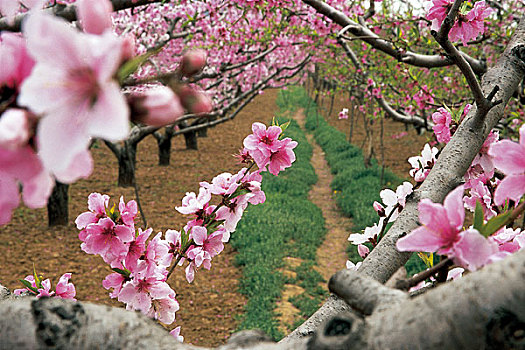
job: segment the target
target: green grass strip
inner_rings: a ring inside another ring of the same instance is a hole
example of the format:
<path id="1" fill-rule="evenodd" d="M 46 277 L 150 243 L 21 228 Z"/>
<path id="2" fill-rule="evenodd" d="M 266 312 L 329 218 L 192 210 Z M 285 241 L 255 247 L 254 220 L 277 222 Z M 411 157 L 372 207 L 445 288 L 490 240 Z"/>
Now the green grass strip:
<path id="1" fill-rule="evenodd" d="M 280 93 L 286 95 L 283 100 L 291 101 L 305 109 L 306 119 L 306 129 L 313 133 L 314 137 L 325 153 L 325 157 L 334 176 L 331 187 L 335 194 L 336 203 L 344 215 L 352 218 L 353 231 L 357 232 L 378 222 L 379 218 L 373 207 L 373 201 L 381 201 L 379 193 L 384 187 L 394 189 L 404 181 L 389 170 L 385 168 L 383 178 L 384 186 L 380 181 L 382 169 L 374 158 L 370 167 L 365 167 L 363 152 L 360 148 L 349 143 L 344 133 L 331 126 L 320 113 L 315 103 L 307 94 L 303 87 L 294 87 Z M 424 263 L 414 254 L 406 265 L 409 275 L 422 271 L 425 267 Z M 349 244 L 348 251 L 350 260 L 355 262 L 362 260 L 358 254 L 356 246 Z"/>
<path id="2" fill-rule="evenodd" d="M 232 237 L 232 246 L 237 250 L 236 263 L 243 267 L 243 275 L 240 281 L 240 292 L 248 297 L 248 301 L 238 329 L 260 328 L 277 341 L 284 336 L 278 329 L 279 325 L 274 310 L 276 306 L 275 302 L 280 299 L 285 279 L 278 269 L 284 266 L 283 258 L 289 256 L 303 259 L 304 263 L 311 267 L 315 261 L 317 248 L 322 242 L 325 234 L 324 219 L 320 209 L 307 199 L 309 188 L 317 182 L 317 177 L 311 164 L 312 148 L 297 123 L 293 119 L 285 132 L 285 136 L 297 141 L 299 145 L 294 149 L 297 159 L 292 166 L 277 177 L 266 172 L 263 176 L 263 189 L 266 194 L 266 203 L 256 206 L 249 206 Z M 297 277 L 296 282 L 313 285 L 309 290 L 317 296 L 323 293 L 317 289 L 319 276 L 305 274 Z M 308 306 L 309 310 L 315 310 L 323 300 L 308 294 L 304 297 L 311 300 Z M 280 101 L 281 111 L 277 121 L 281 124 L 291 119 L 284 116 L 289 106 Z M 315 307 L 309 305 L 317 302 Z"/>

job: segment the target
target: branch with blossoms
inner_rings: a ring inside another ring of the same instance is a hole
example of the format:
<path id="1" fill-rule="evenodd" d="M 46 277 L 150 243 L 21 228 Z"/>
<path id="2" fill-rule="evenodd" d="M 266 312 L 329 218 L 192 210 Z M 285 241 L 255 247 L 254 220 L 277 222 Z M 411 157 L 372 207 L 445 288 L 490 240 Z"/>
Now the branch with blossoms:
<path id="1" fill-rule="evenodd" d="M 211 108 L 211 103 L 204 95 L 182 81 L 177 86 L 177 96 L 170 88 L 158 86 L 124 96 L 120 89 L 122 81 L 136 70 L 152 53 L 135 57 L 132 43 L 127 38 L 117 37 L 111 31 L 111 3 L 106 0 L 100 0 L 94 8 L 92 2 L 82 0 L 74 3 L 83 31 L 78 30 L 63 20 L 49 15 L 42 11 L 32 12 L 24 22 L 23 35 L 3 32 L 0 37 L 0 51 L 12 58 L 8 60 L 0 76 L 0 128 L 5 131 L 0 136 L 0 154 L 2 170 L 6 180 L 6 190 L 0 199 L 4 209 L 0 214 L 0 224 L 4 224 L 10 220 L 12 210 L 18 206 L 20 200 L 18 183 L 22 183 L 24 202 L 31 208 L 41 207 L 45 205 L 53 187 L 54 179 L 67 184 L 90 175 L 93 169 L 93 163 L 89 149 L 92 138 L 100 138 L 111 142 L 124 139 L 128 135 L 130 119 L 148 124 L 154 127 L 171 123 L 183 114 L 183 107 L 192 112 L 205 112 Z M 181 77 L 187 77 L 199 72 L 205 63 L 202 53 L 188 52 L 183 58 L 179 69 Z"/>
<path id="2" fill-rule="evenodd" d="M 401 50 L 397 48 L 389 42 L 383 39 L 366 27 L 353 21 L 342 12 L 337 10 L 323 1 L 317 0 L 303 0 L 304 3 L 312 7 L 319 12 L 332 20 L 343 28 L 348 27 L 348 31 L 353 34 L 357 39 L 362 38 L 363 41 L 375 48 L 397 59 L 403 63 L 420 67 L 424 67 L 431 68 L 448 66 L 455 63 L 452 59 L 438 55 L 427 55 L 419 54 L 414 52 Z M 486 65 L 481 61 L 473 58 L 464 53 L 461 53 L 477 74 L 482 74 L 486 72 Z"/>
<path id="3" fill-rule="evenodd" d="M 46 8 L 46 12 L 51 15 L 62 18 L 67 21 L 72 22 L 78 19 L 77 8 L 77 4 L 63 4 L 55 1 L 53 5 L 49 6 L 45 6 L 45 1 L 32 1 L 32 6 L 27 6 L 27 1 L 17 0 L 10 0 L 0 3 L 0 13 L 4 16 L 0 18 L 0 31 L 20 32 L 22 29 L 22 23 L 27 16 L 27 13 L 16 14 L 21 10 L 28 7 L 31 8 Z M 114 11 L 120 11 L 150 4 L 162 2 L 162 0 L 110 0 Z"/>
<path id="4" fill-rule="evenodd" d="M 384 283 L 402 266 L 407 262 L 411 253 L 397 251 L 396 243 L 400 237 L 404 236 L 419 226 L 417 209 L 419 201 L 424 198 L 428 198 L 434 203 L 441 203 L 447 195 L 463 181 L 465 175 L 478 155 L 491 130 L 504 115 L 504 108 L 520 83 L 525 75 L 525 22 L 519 24 L 506 49 L 496 64 L 488 70 L 482 80 L 482 89 L 487 93 L 493 90 L 496 83 L 500 88 L 495 97 L 504 102 L 490 109 L 483 121 L 484 127 L 479 127 L 479 122 L 475 117 L 475 111 L 470 110 L 458 127 L 450 141 L 440 152 L 439 160 L 433 166 L 420 186 L 407 201 L 404 209 L 392 226 L 377 245 L 367 256 L 359 268 L 359 273 Z M 286 340 L 295 339 L 310 332 L 323 321 L 335 314 L 334 310 L 345 310 L 349 309 L 340 299 L 331 298 L 308 320 L 288 336 Z M 516 178 L 511 173 L 509 168 L 510 179 Z M 419 169 L 425 169 L 425 163 Z"/>
<path id="5" fill-rule="evenodd" d="M 51 297 L 63 299 L 75 300 L 76 293 L 76 289 L 73 283 L 70 282 L 72 273 L 66 273 L 61 276 L 56 286 L 55 291 L 52 291 L 51 283 L 49 279 L 44 280 L 42 276 L 38 276 L 35 269 L 34 275 L 27 275 L 23 281 L 21 278 L 20 282 L 24 285 L 24 288 L 14 290 L 14 295 L 19 296 L 33 296 L 37 298 L 46 297 Z"/>
<path id="6" fill-rule="evenodd" d="M 459 186 L 446 197 L 443 205 L 434 203 L 428 199 L 422 199 L 418 204 L 419 222 L 423 225 L 397 241 L 397 249 L 401 251 L 409 251 L 435 253 L 443 256 L 463 269 L 473 271 L 525 248 L 525 234 L 519 229 L 513 229 L 512 225 L 525 208 L 525 201 L 512 210 L 504 210 L 510 204 L 505 200 L 510 199 L 514 203 L 518 203 L 525 192 L 525 185 L 521 177 L 524 168 L 515 161 L 525 155 L 525 149 L 522 145 L 525 141 L 525 126 L 520 131 L 520 145 L 507 140 L 498 141 L 498 134 L 491 132 L 464 177 L 465 185 Z M 368 242 L 375 248 L 380 240 L 388 222 L 394 221 L 405 205 L 406 196 L 412 193 L 412 184 L 404 183 L 394 192 L 390 190 L 382 190 L 380 195 L 386 207 L 375 201 L 374 208 L 380 217 L 379 224 L 365 229 L 364 234 L 351 234 L 349 240 L 358 246 L 358 251 L 364 259 L 369 253 L 368 248 L 361 244 Z M 438 149 L 426 144 L 421 156 L 411 157 L 409 161 L 413 167 L 410 174 L 419 186 L 429 174 L 438 160 Z M 456 131 L 448 129 L 452 118 L 449 109 L 441 108 L 432 117 L 437 124 L 434 130 L 438 141 L 447 144 Z M 430 269 L 417 275 L 410 282 L 403 284 L 411 287 L 437 273 L 449 272 L 441 263 L 434 267 L 430 259 Z M 474 212 L 474 225 L 466 230 L 463 226 L 466 208 Z M 491 181 L 495 174 L 495 168 L 511 176 L 501 181 Z M 467 105 L 461 116 L 454 116 L 454 120 L 461 121 L 471 108 Z M 464 196 L 464 189 L 470 189 L 470 197 Z M 349 264 L 350 268 L 355 269 L 355 265 Z M 417 288 L 424 287 L 420 283 Z M 494 187 L 494 191 L 487 190 Z"/>
<path id="7" fill-rule="evenodd" d="M 481 117 L 497 104 L 501 103 L 501 101 L 492 101 L 499 87 L 496 85 L 486 98 L 472 68 L 467 62 L 450 40 L 454 41 L 461 39 L 464 45 L 470 40 L 476 38 L 479 34 L 484 32 L 483 20 L 492 13 L 492 9 L 485 5 L 485 1 L 478 1 L 470 11 L 466 12 L 465 6 L 462 6 L 465 0 L 455 0 L 452 4 L 451 0 L 433 0 L 433 6 L 429 10 L 427 18 L 432 20 L 432 33 L 438 42 L 459 68 L 465 77 L 476 102 L 476 106 Z M 435 32 L 437 26 L 440 26 L 439 31 Z"/>
<path id="8" fill-rule="evenodd" d="M 425 117 L 421 117 L 412 115 L 407 115 L 399 112 L 394 109 L 385 99 L 381 94 L 374 94 L 373 97 L 378 102 L 379 106 L 383 109 L 387 116 L 390 116 L 393 120 L 401 122 L 405 124 L 411 124 L 422 127 L 426 128 L 430 128 L 434 125 L 428 123 Z M 338 42 L 344 50 L 347 55 L 350 59 L 355 68 L 359 71 L 363 81 L 366 81 L 369 75 L 359 61 L 356 55 L 353 51 L 342 38 L 344 32 L 346 28 L 345 28 L 338 33 Z M 373 80 L 371 78 L 372 83 L 368 82 L 368 88 L 373 84 Z"/>
<path id="9" fill-rule="evenodd" d="M 294 149 L 298 143 L 288 138 L 282 138 L 283 128 L 275 124 L 268 128 L 259 122 L 252 125 L 253 133 L 244 139 L 244 146 L 238 157 L 240 162 L 248 166 L 235 174 L 225 173 L 216 176 L 210 183 L 201 181 L 198 194 L 191 192 L 187 193 L 177 211 L 192 218 L 181 231 L 167 230 L 164 234 L 160 232 L 150 239 L 153 229 L 143 230 L 134 226 L 137 215 L 137 204 L 134 200 L 125 203 L 122 196 L 118 205 L 109 206 L 109 196 L 93 192 L 88 199 L 88 211 L 79 215 L 75 222 L 80 231 L 79 238 L 82 242 L 81 247 L 86 253 L 99 255 L 115 271 L 104 279 L 103 286 L 107 289 L 113 289 L 109 296 L 125 303 L 128 310 L 137 310 L 166 324 L 174 322 L 176 312 L 179 308 L 175 293 L 167 283 L 175 268 L 187 262 L 186 279 L 190 284 L 194 279 L 198 268 L 210 269 L 212 259 L 221 253 L 249 204 L 255 205 L 264 203 L 266 197 L 261 188 L 262 172 L 268 171 L 275 176 L 288 167 L 295 159 Z M 218 204 L 212 205 L 212 196 L 219 196 Z M 258 171 L 252 171 L 253 166 L 257 166 Z"/>

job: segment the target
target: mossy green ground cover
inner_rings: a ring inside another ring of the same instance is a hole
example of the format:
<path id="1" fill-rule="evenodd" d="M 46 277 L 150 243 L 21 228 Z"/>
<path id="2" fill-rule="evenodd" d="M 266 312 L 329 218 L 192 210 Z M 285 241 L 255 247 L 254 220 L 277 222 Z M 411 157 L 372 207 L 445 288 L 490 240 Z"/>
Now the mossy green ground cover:
<path id="1" fill-rule="evenodd" d="M 295 283 L 305 288 L 305 293 L 290 301 L 301 310 L 301 316 L 308 317 L 313 313 L 324 299 L 325 293 L 319 285 L 323 278 L 311 267 L 315 264 L 317 247 L 322 243 L 325 233 L 324 220 L 320 209 L 308 200 L 308 193 L 312 185 L 317 182 L 317 177 L 310 161 L 312 149 L 300 127 L 292 120 L 284 135 L 298 142 L 295 152 L 297 158 L 292 167 L 276 176 L 264 172 L 262 185 L 268 199 L 264 204 L 248 208 L 232 237 L 232 246 L 237 250 L 236 263 L 243 267 L 243 275 L 240 281 L 240 291 L 249 298 L 238 329 L 260 328 L 277 341 L 284 335 L 277 329 L 279 325 L 274 311 L 276 301 L 280 299 L 284 283 Z M 283 257 L 299 258 L 304 262 L 296 268 L 296 279 L 285 278 L 279 269 L 284 266 Z M 281 98 L 278 102 L 281 112 L 277 119 L 280 124 L 288 121 L 293 108 Z"/>
<path id="2" fill-rule="evenodd" d="M 318 179 L 311 164 L 312 148 L 298 124 L 293 119 L 285 132 L 285 137 L 290 137 L 299 143 L 295 151 L 297 159 L 293 166 L 276 177 L 268 173 L 263 175 L 263 188 L 267 197 L 266 203 L 248 208 L 231 239 L 232 246 L 238 251 L 235 262 L 243 268 L 243 276 L 240 281 L 240 291 L 249 298 L 238 329 L 260 328 L 276 340 L 282 338 L 275 310 L 277 301 L 281 298 L 284 283 L 296 284 L 306 289 L 303 294 L 290 298 L 290 302 L 300 310 L 300 317 L 294 327 L 315 312 L 327 294 L 319 285 L 324 280 L 314 268 L 317 249 L 322 242 L 326 232 L 321 210 L 308 200 L 308 192 Z M 338 206 L 345 215 L 352 218 L 355 233 L 379 221 L 372 205 L 375 200 L 380 201 L 379 193 L 382 188 L 394 188 L 403 181 L 386 168 L 383 174 L 383 185 L 381 181 L 381 169 L 374 159 L 370 167 L 365 167 L 361 149 L 349 143 L 345 135 L 327 123 L 303 88 L 295 87 L 280 92 L 277 102 L 280 112 L 277 119 L 280 125 L 290 120 L 293 113 L 300 108 L 304 110 L 307 130 L 311 132 L 323 150 L 334 177 L 331 185 Z M 283 267 L 285 257 L 302 258 L 302 264 L 295 269 L 296 278 L 285 278 L 279 269 Z M 413 273 L 423 270 L 424 264 L 414 255 L 407 264 L 408 273 Z M 348 245 L 349 258 L 354 262 L 361 260 L 354 245 Z"/>
<path id="3" fill-rule="evenodd" d="M 281 91 L 281 95 L 285 95 L 283 99 L 304 109 L 306 116 L 306 129 L 313 134 L 316 141 L 321 147 L 325 153 L 325 157 L 332 173 L 334 176 L 331 187 L 335 194 L 336 203 L 344 215 L 352 218 L 353 232 L 357 232 L 378 222 L 379 218 L 373 207 L 373 201 L 381 201 L 379 194 L 382 189 L 387 188 L 394 189 L 404 181 L 387 169 L 381 169 L 376 160 L 372 160 L 370 166 L 366 167 L 362 150 L 348 142 L 344 133 L 331 126 L 320 113 L 314 101 L 310 99 L 303 87 L 294 87 L 285 91 Z M 408 274 L 412 275 L 424 269 L 426 265 L 414 254 L 406 265 Z M 348 251 L 350 260 L 355 262 L 362 260 L 357 252 L 357 247 L 349 244 Z M 383 170 L 383 176 L 381 182 L 381 174 Z"/>

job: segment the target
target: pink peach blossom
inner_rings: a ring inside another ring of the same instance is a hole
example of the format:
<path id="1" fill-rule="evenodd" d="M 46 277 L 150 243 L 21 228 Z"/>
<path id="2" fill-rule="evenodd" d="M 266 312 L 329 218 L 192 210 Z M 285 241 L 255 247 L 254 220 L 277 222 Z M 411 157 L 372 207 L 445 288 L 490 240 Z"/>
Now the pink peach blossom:
<path id="1" fill-rule="evenodd" d="M 117 225 L 109 218 L 102 218 L 97 223 L 89 224 L 84 231 L 86 231 L 85 238 L 81 246 L 82 250 L 89 254 L 98 254 L 102 256 L 105 262 L 111 264 L 112 267 L 121 267 L 120 258 L 126 254 L 129 248 L 126 244 L 134 240 L 134 231 L 125 225 Z"/>
<path id="2" fill-rule="evenodd" d="M 122 222 L 126 225 L 131 227 L 134 228 L 134 221 L 138 213 L 138 208 L 137 203 L 135 200 L 131 200 L 127 203 L 124 202 L 123 196 L 121 196 L 119 202 L 119 210 Z"/>
<path id="3" fill-rule="evenodd" d="M 447 144 L 451 139 L 450 124 L 452 120 L 450 113 L 446 109 L 441 107 L 438 111 L 432 114 L 432 119 L 435 124 L 432 128 L 436 136 L 437 141 Z"/>
<path id="4" fill-rule="evenodd" d="M 169 334 L 173 336 L 177 341 L 182 342 L 184 341 L 184 337 L 180 335 L 180 333 L 181 327 L 179 326 L 175 328 L 169 333 Z"/>
<path id="5" fill-rule="evenodd" d="M 272 152 L 269 159 L 268 170 L 271 174 L 276 175 L 281 171 L 291 166 L 291 165 L 296 159 L 293 149 L 299 144 L 295 141 L 294 141 L 289 138 L 286 138 L 282 140 L 281 146 L 276 152 Z"/>
<path id="6" fill-rule="evenodd" d="M 211 192 L 205 187 L 201 187 L 199 190 L 199 194 L 197 195 L 193 192 L 187 192 L 185 196 L 182 201 L 182 206 L 176 207 L 175 209 L 182 214 L 187 215 L 192 214 L 196 214 L 196 213 L 205 209 L 211 199 Z"/>
<path id="7" fill-rule="evenodd" d="M 180 68 L 181 72 L 184 76 L 190 76 L 194 75 L 200 71 L 206 64 L 207 54 L 204 50 L 200 49 L 195 49 L 187 52 L 183 55 Z"/>
<path id="8" fill-rule="evenodd" d="M 129 243 L 129 247 L 124 259 L 124 266 L 129 270 L 133 272 L 136 268 L 139 260 L 144 253 L 146 249 L 146 242 L 154 229 L 150 228 L 144 231 L 140 227 L 138 230 L 138 235 L 135 239 Z"/>
<path id="9" fill-rule="evenodd" d="M 436 160 L 436 156 L 438 152 L 438 148 L 432 147 L 428 144 L 425 144 L 420 156 L 414 156 L 409 158 L 408 161 L 412 166 L 412 168 L 409 172 L 410 175 L 413 176 L 416 182 L 422 182 L 426 178 Z"/>
<path id="10" fill-rule="evenodd" d="M 45 206 L 48 198 L 52 191 L 54 183 L 53 179 L 43 167 L 38 157 L 30 146 L 25 146 L 15 150 L 4 149 L 0 147 L 0 177 L 3 181 L 0 181 L 0 225 L 10 222 L 12 210 L 18 206 L 20 201 L 19 197 L 19 183 L 23 184 L 22 191 L 24 203 L 31 208 L 37 208 Z"/>
<path id="11" fill-rule="evenodd" d="M 88 207 L 89 211 L 82 213 L 76 218 L 75 223 L 78 229 L 84 229 L 90 224 L 98 222 L 98 220 L 102 218 L 107 217 L 106 211 L 109 201 L 110 197 L 107 195 L 102 195 L 98 193 L 94 192 L 88 196 Z"/>
<path id="12" fill-rule="evenodd" d="M 83 28 L 84 32 L 98 35 L 102 34 L 107 30 L 111 30 L 112 25 L 111 14 L 113 10 L 112 3 L 108 0 L 78 0 L 75 4 L 77 8 L 77 15 Z"/>
<path id="13" fill-rule="evenodd" d="M 348 119 L 348 110 L 347 108 L 343 108 L 340 112 L 338 116 L 338 119 Z"/>
<path id="14" fill-rule="evenodd" d="M 29 53 L 35 59 L 36 63 L 31 75 L 23 82 L 18 100 L 19 104 L 42 116 L 37 129 L 39 154 L 45 167 L 57 175 L 67 170 L 75 160 L 74 156 L 87 149 L 92 136 L 114 141 L 121 140 L 127 136 L 129 128 L 129 110 L 118 84 L 113 78 L 120 64 L 121 48 L 121 40 L 108 31 L 101 36 L 85 34 L 77 31 L 63 20 L 38 12 L 30 14 L 24 23 L 23 28 Z M 63 176 L 57 176 L 59 180 L 63 180 Z M 67 182 L 71 182 L 72 178 L 66 178 Z"/>
<path id="15" fill-rule="evenodd" d="M 519 131 L 519 144 L 508 140 L 503 140 L 491 145 L 487 155 L 491 156 L 495 167 L 501 170 L 506 176 L 497 187 L 495 192 L 494 201 L 496 205 L 502 205 L 507 198 L 517 202 L 525 192 L 525 126 L 522 126 Z"/>
<path id="16" fill-rule="evenodd" d="M 75 300 L 76 290 L 74 284 L 68 281 L 71 279 L 71 273 L 64 273 L 60 278 L 55 290 L 56 294 L 56 297 L 63 298 L 61 299 L 66 299 Z"/>
<path id="17" fill-rule="evenodd" d="M 173 90 L 164 86 L 158 86 L 147 90 L 140 94 L 138 94 L 131 99 L 133 108 L 132 111 L 135 115 L 133 115 L 134 118 L 145 124 L 155 126 L 163 126 L 174 122 L 185 114 L 178 96 L 174 94 Z"/>
<path id="18" fill-rule="evenodd" d="M 30 74 L 34 66 L 35 62 L 29 55 L 26 48 L 26 41 L 20 34 L 4 32 L 0 34 L 0 61 L 2 65 L 2 69 L 0 71 L 0 85 L 5 85 L 14 88 L 18 91 L 22 83 Z M 13 0 L 9 0 L 7 1 L 14 2 Z"/>
<path id="19" fill-rule="evenodd" d="M 454 243 L 459 240 L 459 234 L 462 229 L 464 218 L 463 196 L 464 186 L 460 186 L 447 195 L 443 204 L 435 203 L 426 198 L 421 200 L 418 207 L 419 213 L 419 220 L 422 226 L 414 230 L 406 236 L 399 239 L 397 243 L 398 250 L 403 251 L 418 251 L 433 252 L 437 251 L 440 254 L 446 254 L 451 250 Z"/>

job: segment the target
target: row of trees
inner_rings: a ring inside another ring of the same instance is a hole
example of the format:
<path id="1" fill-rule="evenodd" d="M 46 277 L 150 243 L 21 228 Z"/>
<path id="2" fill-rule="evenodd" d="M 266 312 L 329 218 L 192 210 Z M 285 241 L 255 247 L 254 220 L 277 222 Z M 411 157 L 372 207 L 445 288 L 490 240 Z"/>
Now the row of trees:
<path id="1" fill-rule="evenodd" d="M 291 1 L 208 1 L 182 2 L 113 0 L 115 32 L 122 38 L 132 37 L 134 59 L 129 59 L 119 72 L 128 71 L 118 83 L 130 93 L 144 93 L 152 83 L 167 85 L 178 96 L 189 114 L 179 115 L 161 132 L 159 127 L 138 124 L 120 145 L 110 138 L 105 142 L 124 165 L 133 171 L 137 143 L 148 134 L 154 134 L 165 157 L 170 138 L 181 133 L 187 134 L 188 146 L 196 146 L 191 135 L 198 130 L 234 118 L 238 111 L 264 88 L 299 82 L 310 72 L 325 86 L 352 94 L 348 105 L 370 113 L 369 118 L 387 117 L 430 130 L 437 122 L 429 118 L 438 107 L 445 106 L 459 116 L 451 128 L 453 134 L 425 179 L 409 198 L 396 221 L 364 261 L 357 274 L 346 271 L 338 273 L 329 283 L 334 294 L 318 312 L 275 347 L 284 348 L 308 347 L 333 349 L 337 348 L 476 347 L 510 348 L 523 346 L 524 302 L 520 289 L 523 285 L 524 253 L 518 253 L 454 283 L 411 300 L 403 293 L 377 285 L 387 281 L 408 259 L 410 254 L 396 249 L 396 241 L 418 227 L 418 203 L 423 197 L 439 203 L 462 181 L 492 129 L 499 125 L 503 137 L 515 137 L 522 122 L 521 98 L 525 73 L 525 25 L 518 15 L 522 13 L 524 1 L 482 2 L 433 0 L 427 8 L 434 8 L 434 14 L 408 4 L 397 8 L 398 2 L 297 0 Z M 32 303 L 25 301 L 0 304 L 6 315 L 24 315 L 36 309 L 46 315 L 62 308 L 71 316 L 60 319 L 44 318 L 41 325 L 68 330 L 73 319 L 78 337 L 56 334 L 66 344 L 79 344 L 80 334 L 98 333 L 102 324 L 113 335 L 110 325 L 126 317 L 121 310 L 106 311 L 91 305 L 78 306 L 43 300 Z M 109 341 L 167 347 L 172 342 L 140 317 L 127 320 L 131 331 Z M 208 64 L 201 73 L 183 74 L 182 54 L 185 49 L 198 47 L 208 51 Z M 45 10 L 69 21 L 77 20 L 74 4 L 51 3 Z M 0 20 L 0 30 L 21 30 L 26 13 Z M 2 85 L 2 113 L 14 105 L 11 81 Z M 414 324 L 425 325 L 429 314 L 436 314 L 438 319 L 453 319 L 458 322 L 433 324 L 432 333 Z M 212 119 L 203 117 L 205 98 L 195 87 L 195 83 L 207 92 L 213 103 Z M 232 342 L 232 347 L 260 338 L 248 335 Z M 12 340 L 19 330 L 3 325 Z M 464 116 L 462 107 L 468 102 L 475 106 Z M 10 15 L 4 2 L 0 2 L 0 13 Z M 46 5 L 21 1 L 25 7 Z M 505 288 L 496 290 L 490 287 L 491 282 Z M 343 316 L 334 316 L 341 311 L 352 312 Z M 149 331 L 159 336 L 144 338 Z"/>

